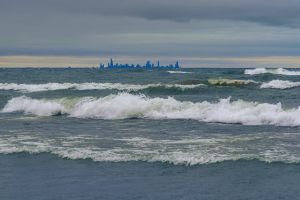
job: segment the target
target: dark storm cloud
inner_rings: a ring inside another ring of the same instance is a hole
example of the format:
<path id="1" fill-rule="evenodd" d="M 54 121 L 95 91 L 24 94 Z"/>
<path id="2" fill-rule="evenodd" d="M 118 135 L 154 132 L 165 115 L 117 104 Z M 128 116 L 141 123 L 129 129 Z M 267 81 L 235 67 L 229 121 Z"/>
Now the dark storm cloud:
<path id="1" fill-rule="evenodd" d="M 204 20 L 235 20 L 253 22 L 275 25 L 297 26 L 300 18 L 300 4 L 299 0 L 8 0 L 0 0 L 0 12 L 16 12 L 16 14 L 24 12 L 43 13 L 47 12 L 58 13 L 68 13 L 73 15 L 88 14 L 93 14 L 107 16 L 124 16 L 140 18 L 152 20 L 169 20 L 179 22 L 185 22 L 193 19 Z"/>

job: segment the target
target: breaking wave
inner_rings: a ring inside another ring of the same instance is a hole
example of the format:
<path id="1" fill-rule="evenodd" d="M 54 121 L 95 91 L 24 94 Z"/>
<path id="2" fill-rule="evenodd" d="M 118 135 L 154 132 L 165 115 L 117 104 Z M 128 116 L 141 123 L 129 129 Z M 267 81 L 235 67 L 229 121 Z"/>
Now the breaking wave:
<path id="1" fill-rule="evenodd" d="M 228 79 L 208 79 L 208 83 L 212 85 L 226 86 L 227 85 L 238 85 L 236 86 L 242 85 L 246 85 L 252 83 L 258 83 L 252 80 L 244 80 Z"/>
<path id="2" fill-rule="evenodd" d="M 39 92 L 44 91 L 65 90 L 69 89 L 80 90 L 108 90 L 131 91 L 138 91 L 148 89 L 162 88 L 169 89 L 178 89 L 182 90 L 191 89 L 203 86 L 205 84 L 192 84 L 188 85 L 174 84 L 149 84 L 143 85 L 133 84 L 111 83 L 57 83 L 35 84 L 27 84 L 7 83 L 0 83 L 0 90 L 14 90 L 24 92 Z"/>
<path id="3" fill-rule="evenodd" d="M 179 71 L 167 71 L 168 73 L 173 74 L 189 74 L 194 72 Z"/>
<path id="4" fill-rule="evenodd" d="M 156 162 L 170 163 L 176 165 L 194 165 L 207 164 L 233 160 L 252 160 L 254 159 L 266 162 L 300 163 L 299 146 L 296 142 L 299 138 L 299 134 L 288 133 L 274 134 L 270 135 L 262 134 L 247 134 L 234 136 L 230 135 L 214 135 L 209 138 L 202 136 L 184 137 L 173 139 L 154 139 L 142 137 L 126 138 L 101 138 L 94 135 L 62 136 L 49 138 L 39 135 L 0 135 L 0 154 L 8 154 L 26 152 L 31 154 L 46 153 L 50 153 L 66 159 L 88 159 L 99 162 L 124 162 L 133 161 Z M 108 143 L 112 146 L 103 145 Z"/>
<path id="5" fill-rule="evenodd" d="M 26 114 L 41 116 L 48 116 L 62 114 L 68 115 L 70 117 L 84 118 L 115 119 L 146 118 L 151 119 L 187 119 L 198 120 L 204 122 L 233 123 L 247 125 L 265 125 L 288 126 L 300 126 L 300 107 L 291 109 L 284 109 L 280 103 L 275 104 L 251 102 L 241 100 L 231 101 L 230 98 L 225 99 L 221 99 L 217 102 L 212 103 L 205 101 L 201 102 L 179 101 L 171 97 L 165 98 L 149 98 L 143 95 L 134 95 L 126 93 L 121 93 L 116 95 L 111 95 L 100 98 L 89 97 L 73 99 L 66 98 L 53 100 L 45 99 L 38 100 L 23 96 L 14 98 L 8 101 L 8 102 L 1 111 L 5 113 L 16 112 L 22 112 Z"/>
<path id="6" fill-rule="evenodd" d="M 262 88 L 266 88 L 283 89 L 287 89 L 291 88 L 298 87 L 300 86 L 300 82 L 293 82 L 285 80 L 272 80 L 272 81 L 264 83 L 259 87 Z"/>
<path id="7" fill-rule="evenodd" d="M 283 75 L 289 75 L 291 76 L 300 75 L 300 71 L 291 71 L 286 69 L 280 68 L 274 69 L 260 68 L 257 68 L 253 69 L 246 69 L 244 73 L 244 74 L 251 75 L 255 75 L 268 73 L 272 74 Z"/>
<path id="8" fill-rule="evenodd" d="M 40 92 L 62 90 L 111 90 L 126 91 L 130 92 L 131 91 L 135 92 L 145 90 L 160 90 L 158 89 L 167 90 L 178 90 L 182 91 L 196 89 L 201 88 L 207 84 L 213 85 L 224 86 L 238 86 L 245 85 L 258 82 L 251 80 L 222 79 L 208 79 L 207 82 L 202 80 L 183 80 L 178 83 L 170 84 L 156 83 L 158 84 L 147 84 L 143 85 L 139 84 L 134 84 L 112 83 L 97 83 L 93 82 L 79 83 L 56 83 L 34 84 L 29 84 L 7 83 L 0 83 L 0 90 L 13 90 L 25 93 L 36 92 Z"/>

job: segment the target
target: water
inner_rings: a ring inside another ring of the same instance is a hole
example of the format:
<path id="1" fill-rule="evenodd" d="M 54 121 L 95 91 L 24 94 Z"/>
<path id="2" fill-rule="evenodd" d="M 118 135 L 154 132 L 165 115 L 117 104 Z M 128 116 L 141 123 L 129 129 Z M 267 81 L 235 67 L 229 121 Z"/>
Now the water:
<path id="1" fill-rule="evenodd" d="M 147 71 L 143 70 L 135 71 L 117 70 L 100 72 L 95 69 L 0 69 L 0 199 L 7 199 L 297 199 L 300 194 L 298 187 L 300 180 L 300 102 L 300 71 L 293 69 L 255 69 L 251 70 L 237 69 L 182 69 L 178 71 L 167 71 L 161 70 Z"/>

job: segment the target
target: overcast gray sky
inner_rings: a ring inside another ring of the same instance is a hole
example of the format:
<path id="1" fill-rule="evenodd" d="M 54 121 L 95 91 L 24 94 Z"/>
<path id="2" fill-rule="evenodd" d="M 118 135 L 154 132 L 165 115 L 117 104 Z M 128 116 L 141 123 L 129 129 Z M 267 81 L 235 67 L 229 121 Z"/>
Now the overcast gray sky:
<path id="1" fill-rule="evenodd" d="M 63 62 L 55 62 L 56 65 L 74 64 L 83 65 L 91 65 L 111 57 L 126 61 L 140 61 L 146 58 L 154 59 L 159 58 L 167 62 L 177 58 L 187 65 L 194 66 L 211 66 L 268 65 L 299 65 L 300 43 L 300 1 L 296 0 L 177 0 L 0 0 L 0 66 L 13 66 L 17 62 L 23 62 L 21 58 L 31 59 L 28 64 L 44 64 L 38 58 L 48 57 L 48 66 L 52 62 L 50 58 L 63 57 Z"/>

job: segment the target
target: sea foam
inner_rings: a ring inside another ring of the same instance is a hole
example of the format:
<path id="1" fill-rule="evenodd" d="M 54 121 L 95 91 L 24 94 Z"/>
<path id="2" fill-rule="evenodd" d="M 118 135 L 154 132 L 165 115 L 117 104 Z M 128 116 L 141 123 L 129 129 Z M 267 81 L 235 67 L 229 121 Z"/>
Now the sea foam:
<path id="1" fill-rule="evenodd" d="M 251 75 L 255 75 L 268 73 L 272 74 L 283 75 L 295 76 L 300 75 L 300 71 L 291 71 L 286 69 L 280 68 L 274 69 L 260 68 L 256 68 L 254 69 L 246 69 L 244 72 L 244 74 Z"/>
<path id="2" fill-rule="evenodd" d="M 272 80 L 272 81 L 264 83 L 263 82 L 261 86 L 259 87 L 261 88 L 265 88 L 282 89 L 287 89 L 291 88 L 298 87 L 300 86 L 300 82 L 293 82 L 285 80 Z"/>
<path id="3" fill-rule="evenodd" d="M 41 100 L 33 99 L 23 96 L 21 97 L 14 98 L 9 101 L 8 102 L 2 110 L 2 112 L 8 113 L 11 112 L 23 112 L 26 114 L 33 114 L 39 116 L 48 116 L 55 115 L 61 113 L 65 113 L 66 111 L 65 107 L 61 103 L 61 101 L 55 102 L 56 101 L 46 100 Z"/>
<path id="4" fill-rule="evenodd" d="M 300 108 L 284 109 L 280 103 L 275 104 L 251 102 L 241 100 L 231 101 L 230 98 L 221 99 L 217 102 L 209 102 L 205 101 L 201 102 L 179 101 L 171 97 L 165 98 L 150 98 L 143 95 L 134 95 L 126 93 L 121 93 L 99 98 L 87 97 L 75 99 L 66 98 L 53 100 L 41 99 L 42 100 L 34 99 L 24 96 L 13 98 L 3 107 L 2 112 L 22 112 L 39 116 L 48 116 L 60 114 L 65 114 L 70 117 L 85 118 L 112 119 L 149 118 L 147 119 L 185 119 L 198 120 L 204 122 L 233 123 L 248 125 L 266 125 L 289 126 L 300 126 Z"/>
<path id="5" fill-rule="evenodd" d="M 167 71 L 168 73 L 173 74 L 189 74 L 194 72 L 180 71 Z"/>
<path id="6" fill-rule="evenodd" d="M 0 83 L 0 90 L 14 90 L 24 92 L 39 92 L 44 91 L 65 90 L 69 89 L 80 90 L 108 90 L 131 91 L 138 91 L 148 89 L 156 88 L 175 89 L 173 88 L 182 90 L 191 89 L 199 87 L 204 86 L 204 84 L 191 84 L 187 85 L 177 84 L 164 84 L 160 83 L 156 84 L 147 84 L 143 85 L 135 84 L 111 83 L 97 83 L 93 82 L 87 83 L 89 82 L 85 83 L 56 83 L 34 84 L 28 84 L 6 83 Z"/>
<path id="7" fill-rule="evenodd" d="M 96 135 L 87 135 L 69 136 L 61 135 L 58 137 L 52 136 L 48 138 L 44 135 L 30 135 L 26 134 L 8 135 L 0 135 L 0 154 L 6 154 L 26 152 L 31 154 L 46 153 L 50 153 L 63 158 L 72 159 L 88 159 L 99 162 L 126 162 L 131 161 L 160 162 L 178 165 L 194 165 L 207 164 L 232 160 L 251 160 L 255 159 L 267 162 L 300 163 L 299 147 L 297 143 L 293 142 L 299 140 L 299 134 L 272 133 L 272 135 L 264 134 L 251 134 L 233 135 L 215 134 L 209 138 L 202 136 L 182 137 L 174 139 L 156 139 L 143 137 L 125 138 L 102 138 Z M 111 146 L 104 145 L 108 140 Z M 92 145 L 90 141 L 94 141 Z"/>
<path id="8" fill-rule="evenodd" d="M 256 81 L 250 80 L 246 80 L 230 79 L 224 79 L 218 78 L 220 79 L 208 79 L 208 83 L 212 85 L 226 86 L 227 85 L 235 85 L 237 86 L 242 85 L 246 85 L 252 83 L 257 83 Z"/>

